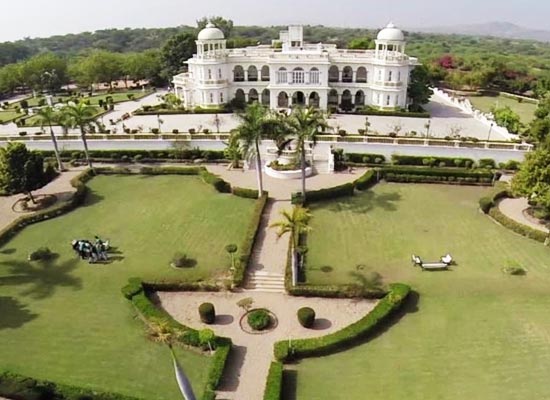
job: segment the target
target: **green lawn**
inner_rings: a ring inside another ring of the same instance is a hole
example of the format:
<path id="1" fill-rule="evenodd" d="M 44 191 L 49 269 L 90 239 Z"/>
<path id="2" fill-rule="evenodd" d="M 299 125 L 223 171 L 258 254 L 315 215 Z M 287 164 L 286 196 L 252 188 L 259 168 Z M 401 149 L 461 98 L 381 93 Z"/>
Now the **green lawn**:
<path id="1" fill-rule="evenodd" d="M 16 118 L 23 115 L 14 111 L 9 110 L 7 111 L 0 111 L 0 124 L 4 124 L 5 123 L 10 122 Z"/>
<path id="2" fill-rule="evenodd" d="M 465 398 L 491 400 L 550 398 L 548 375 L 550 368 L 550 249 L 535 241 L 521 237 L 496 224 L 478 211 L 477 199 L 491 189 L 432 185 L 379 184 L 371 191 L 350 199 L 314 205 L 308 255 L 307 276 L 311 283 L 341 283 L 353 281 L 351 275 L 361 263 L 365 269 L 380 272 L 387 282 L 407 282 L 419 293 L 418 302 L 413 298 L 407 308 L 408 312 L 387 330 L 366 344 L 328 357 L 304 360 L 299 363 L 295 394 L 290 384 L 285 399 L 313 400 L 364 399 L 428 399 L 457 400 Z M 411 254 L 416 254 L 428 261 L 434 261 L 449 251 L 459 263 L 448 272 L 423 272 L 410 264 Z M 505 275 L 500 268 L 516 263 L 528 269 L 528 274 L 522 278 Z M 322 272 L 323 265 L 333 267 L 332 272 Z"/>
<path id="3" fill-rule="evenodd" d="M 474 107 L 484 112 L 490 112 L 494 106 L 502 107 L 504 106 L 508 106 L 520 116 L 521 122 L 526 124 L 532 121 L 537 106 L 538 105 L 526 102 L 519 102 L 515 99 L 508 98 L 503 96 L 473 96 L 468 98 Z"/>
<path id="4" fill-rule="evenodd" d="M 253 201 L 229 195 L 218 194 L 212 187 L 201 182 L 198 177 L 166 176 L 151 177 L 139 176 L 112 177 L 98 176 L 88 183 L 92 191 L 85 205 L 64 216 L 27 227 L 0 250 L 0 370 L 8 369 L 25 375 L 64 383 L 139 396 L 148 400 L 172 400 L 180 397 L 174 377 L 168 349 L 147 340 L 144 326 L 129 303 L 119 292 L 129 277 L 199 280 L 226 274 L 230 262 L 224 248 L 227 243 L 241 243 L 253 209 Z M 92 238 L 96 234 L 110 240 L 116 251 L 111 264 L 94 266 L 77 259 L 69 245 L 74 238 Z M 179 350 L 180 359 L 197 392 L 201 393 L 210 359 L 191 350 Z M 26 262 L 28 252 L 45 245 L 60 256 L 50 266 Z M 195 267 L 184 270 L 175 270 L 168 265 L 176 251 L 184 252 L 198 263 Z"/>

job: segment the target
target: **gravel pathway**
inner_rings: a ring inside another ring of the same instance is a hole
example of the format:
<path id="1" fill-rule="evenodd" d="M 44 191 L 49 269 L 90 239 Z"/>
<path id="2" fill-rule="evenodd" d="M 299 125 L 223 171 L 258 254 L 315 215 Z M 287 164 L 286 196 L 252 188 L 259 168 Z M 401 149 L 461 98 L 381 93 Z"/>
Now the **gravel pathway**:
<path id="1" fill-rule="evenodd" d="M 269 365 L 273 359 L 273 344 L 277 341 L 322 336 L 338 330 L 358 320 L 373 309 L 377 301 L 372 300 L 332 299 L 293 297 L 285 294 L 250 292 L 244 291 L 240 293 L 186 293 L 158 292 L 158 298 L 163 308 L 183 324 L 198 329 L 209 328 L 219 335 L 229 337 L 233 340 L 233 348 L 219 390 L 219 399 L 228 400 L 262 400 Z M 245 312 L 235 304 L 241 299 L 251 297 L 254 301 L 252 308 L 267 308 L 277 316 L 278 324 L 276 328 L 266 334 L 248 334 L 241 329 L 239 322 Z M 296 313 L 299 308 L 305 306 L 312 307 L 316 312 L 316 323 L 312 329 L 303 328 L 298 322 Z M 214 304 L 217 316 L 216 324 L 206 325 L 201 322 L 197 310 L 202 302 L 210 302 Z"/>
<path id="2" fill-rule="evenodd" d="M 507 216 L 512 219 L 521 224 L 526 225 L 534 229 L 549 233 L 549 229 L 543 224 L 539 222 L 534 218 L 530 216 L 525 212 L 529 207 L 528 202 L 526 198 L 505 198 L 500 201 L 498 205 L 500 211 Z"/>

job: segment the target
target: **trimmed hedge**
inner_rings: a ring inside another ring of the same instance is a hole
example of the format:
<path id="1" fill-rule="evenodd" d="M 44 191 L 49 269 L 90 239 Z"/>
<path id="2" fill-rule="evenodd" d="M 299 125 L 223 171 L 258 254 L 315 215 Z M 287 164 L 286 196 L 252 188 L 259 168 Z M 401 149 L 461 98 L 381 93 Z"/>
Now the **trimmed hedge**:
<path id="1" fill-rule="evenodd" d="M 312 202 L 342 197 L 351 196 L 354 194 L 354 183 L 348 183 L 340 185 L 334 187 L 322 189 L 311 191 L 306 191 L 306 202 L 310 203 Z"/>
<path id="2" fill-rule="evenodd" d="M 140 168 L 139 173 L 146 175 L 200 175 L 206 169 L 203 167 L 192 166 L 194 167 L 144 167 Z"/>
<path id="3" fill-rule="evenodd" d="M 232 343 L 230 339 L 221 337 L 217 337 L 217 348 L 212 358 L 210 369 L 209 369 L 203 393 L 202 400 L 209 400 L 207 399 L 216 400 L 216 395 L 215 390 L 216 390 L 220 382 L 230 353 L 232 348 Z"/>
<path id="4" fill-rule="evenodd" d="M 160 150 L 90 150 L 89 155 L 92 160 L 113 160 L 117 161 L 125 157 L 131 161 L 137 156 L 141 156 L 140 162 L 144 162 L 157 159 L 164 160 L 171 160 L 175 159 L 188 160 L 203 159 L 211 161 L 214 160 L 225 160 L 224 150 L 202 150 L 197 147 L 192 149 L 180 149 L 176 150 L 172 149 Z M 84 153 L 79 151 L 65 150 L 60 152 L 61 158 L 66 161 L 75 159 L 78 160 L 84 160 Z M 53 151 L 37 151 L 45 157 L 54 157 L 55 155 Z M 119 135 L 112 135 L 113 138 Z"/>
<path id="5" fill-rule="evenodd" d="M 199 310 L 199 315 L 202 322 L 208 324 L 213 324 L 215 320 L 216 316 L 214 305 L 211 303 L 202 303 L 199 307 L 198 312 Z"/>
<path id="6" fill-rule="evenodd" d="M 277 342 L 274 346 L 274 353 L 276 360 L 286 362 L 297 359 L 329 355 L 342 350 L 374 333 L 378 327 L 399 309 L 411 291 L 410 287 L 404 284 L 397 283 L 390 285 L 390 292 L 382 299 L 378 303 L 371 312 L 358 321 L 334 333 L 317 338 L 294 340 L 290 342 L 287 340 Z"/>
<path id="7" fill-rule="evenodd" d="M 364 109 L 353 112 L 344 114 L 348 114 L 363 115 L 386 116 L 408 117 L 411 118 L 430 118 L 430 114 L 427 112 L 419 112 L 401 111 L 397 110 L 387 111 L 372 109 Z"/>
<path id="8" fill-rule="evenodd" d="M 380 154 L 362 153 L 344 153 L 343 157 L 345 161 L 358 164 L 382 164 L 386 162 L 385 156 Z"/>
<path id="9" fill-rule="evenodd" d="M 252 253 L 253 248 L 259 228 L 262 215 L 268 199 L 268 193 L 264 191 L 264 194 L 257 200 L 250 223 L 249 223 L 245 237 L 240 247 L 240 254 L 238 260 L 235 264 L 235 269 L 233 272 L 233 285 L 236 287 L 240 287 L 244 282 L 245 275 Z"/>
<path id="10" fill-rule="evenodd" d="M 220 177 L 216 175 L 211 173 L 204 168 L 200 173 L 201 178 L 204 182 L 212 185 L 218 192 L 223 193 L 231 193 L 231 185 Z"/>
<path id="11" fill-rule="evenodd" d="M 256 189 L 252 189 L 236 187 L 232 187 L 232 194 L 236 196 L 245 198 L 254 199 L 258 199 L 258 190 Z"/>
<path id="12" fill-rule="evenodd" d="M 361 191 L 366 190 L 376 183 L 376 175 L 374 170 L 367 170 L 363 175 L 353 182 L 354 185 L 356 189 Z"/>
<path id="13" fill-rule="evenodd" d="M 308 307 L 303 307 L 298 310 L 297 315 L 298 320 L 301 325 L 306 328 L 311 328 L 313 325 L 315 321 L 316 314 L 314 310 L 312 308 Z"/>
<path id="14" fill-rule="evenodd" d="M 498 206 L 495 206 L 490 209 L 488 213 L 492 218 L 505 227 L 523 236 L 536 240 L 545 244 L 548 234 L 544 232 L 519 223 L 503 214 L 498 208 Z"/>
<path id="15" fill-rule="evenodd" d="M 436 183 L 463 184 L 472 184 L 491 185 L 495 176 L 493 172 L 486 170 L 473 170 L 454 168 L 441 168 L 419 167 L 399 167 L 395 166 L 381 168 L 380 172 L 385 180 L 391 182 L 401 182 Z"/>
<path id="16" fill-rule="evenodd" d="M 422 156 L 398 155 L 395 154 L 391 156 L 392 164 L 397 165 L 420 166 L 436 166 L 441 167 L 442 165 L 445 167 L 466 167 L 475 165 L 474 160 L 469 158 L 462 158 L 458 157 L 456 158 L 444 157 Z"/>
<path id="17" fill-rule="evenodd" d="M 272 362 L 270 366 L 268 375 L 267 377 L 263 400 L 281 400 L 282 396 L 283 369 L 283 364 L 280 362 Z"/>
<path id="18" fill-rule="evenodd" d="M 110 392 L 103 392 L 50 382 L 31 378 L 7 371 L 0 374 L 0 395 L 19 400 L 48 400 L 52 399 L 59 400 L 85 400 L 89 399 L 100 400 L 138 400 L 139 398 L 127 396 Z"/>

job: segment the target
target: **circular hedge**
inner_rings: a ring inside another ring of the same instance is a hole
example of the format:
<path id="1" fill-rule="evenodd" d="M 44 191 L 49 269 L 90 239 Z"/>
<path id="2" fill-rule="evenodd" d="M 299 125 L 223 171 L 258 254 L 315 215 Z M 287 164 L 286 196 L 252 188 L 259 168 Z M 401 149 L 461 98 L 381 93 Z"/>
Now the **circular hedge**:
<path id="1" fill-rule="evenodd" d="M 216 315 L 215 314 L 215 309 L 213 304 L 211 303 L 202 303 L 199 307 L 199 312 L 200 318 L 203 323 L 210 324 L 214 323 Z"/>
<path id="2" fill-rule="evenodd" d="M 249 325 L 252 329 L 257 331 L 261 331 L 269 327 L 271 322 L 271 318 L 268 311 L 264 309 L 259 309 L 251 311 L 248 315 L 247 320 Z"/>
<path id="3" fill-rule="evenodd" d="M 315 312 L 312 308 L 308 307 L 303 307 L 298 310 L 297 314 L 298 320 L 301 325 L 306 328 L 310 328 L 313 326 L 315 319 Z"/>

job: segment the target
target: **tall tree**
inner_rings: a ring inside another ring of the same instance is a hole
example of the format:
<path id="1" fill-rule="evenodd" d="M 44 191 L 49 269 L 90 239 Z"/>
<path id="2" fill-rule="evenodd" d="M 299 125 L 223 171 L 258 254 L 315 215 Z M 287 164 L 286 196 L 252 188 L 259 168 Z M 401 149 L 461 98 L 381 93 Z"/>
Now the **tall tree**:
<path id="1" fill-rule="evenodd" d="M 519 115 L 512 110 L 509 106 L 504 106 L 502 107 L 494 107 L 490 110 L 494 114 L 495 121 L 498 125 L 506 128 L 510 132 L 516 134 L 520 133 L 523 126 L 520 119 Z"/>
<path id="2" fill-rule="evenodd" d="M 82 102 L 76 103 L 70 103 L 62 109 L 62 113 L 65 114 L 67 120 L 72 128 L 79 128 L 81 137 L 83 143 L 86 160 L 89 167 L 93 168 L 89 153 L 86 135 L 87 131 L 95 122 L 95 116 L 96 112 L 95 108 Z"/>
<path id="3" fill-rule="evenodd" d="M 300 206 L 295 206 L 291 212 L 286 210 L 280 211 L 283 219 L 270 225 L 270 228 L 278 228 L 277 235 L 279 238 L 288 233 L 290 234 L 290 240 L 292 256 L 292 271 L 293 285 L 297 285 L 298 275 L 298 266 L 300 263 L 299 256 L 300 236 L 305 233 L 309 232 L 311 229 L 308 224 L 309 220 L 311 219 L 311 215 L 307 209 Z"/>
<path id="4" fill-rule="evenodd" d="M 535 117 L 531 123 L 528 130 L 528 134 L 530 138 L 538 143 L 545 143 L 550 144 L 550 92 L 542 99 L 541 99 L 535 111 Z"/>
<path id="5" fill-rule="evenodd" d="M 233 29 L 234 25 L 233 21 L 229 19 L 225 19 L 220 16 L 214 16 L 210 17 L 204 17 L 197 21 L 197 27 L 199 31 L 205 28 L 208 23 L 211 23 L 221 30 L 222 30 L 226 39 L 230 37 Z"/>
<path id="6" fill-rule="evenodd" d="M 410 107 L 411 111 L 420 111 L 423 105 L 428 103 L 434 91 L 430 87 L 430 76 L 428 70 L 425 66 L 421 65 L 412 70 L 408 90 L 408 95 L 411 101 Z"/>
<path id="7" fill-rule="evenodd" d="M 347 47 L 350 49 L 374 49 L 374 43 L 371 38 L 365 37 L 361 37 L 359 38 L 355 38 L 353 39 L 349 42 Z"/>
<path id="8" fill-rule="evenodd" d="M 550 149 L 546 146 L 542 146 L 533 152 L 527 154 L 525 160 L 522 164 L 519 171 L 514 177 L 512 181 L 512 190 L 516 195 L 528 197 L 532 201 L 543 208 L 550 213 Z"/>
<path id="9" fill-rule="evenodd" d="M 94 50 L 87 56 L 79 60 L 77 64 L 72 67 L 75 78 L 79 84 L 87 86 L 93 83 L 108 83 L 111 90 L 112 88 L 112 82 L 121 78 L 124 74 L 122 66 L 122 59 L 120 54 L 110 52 L 102 50 Z"/>
<path id="10" fill-rule="evenodd" d="M 269 138 L 277 128 L 280 122 L 274 115 L 259 103 L 255 102 L 247 106 L 245 112 L 237 114 L 240 123 L 238 127 L 234 132 L 241 144 L 242 151 L 243 155 L 249 159 L 255 159 L 256 167 L 258 190 L 258 196 L 261 197 L 263 192 L 263 176 L 260 146 L 262 139 Z"/>
<path id="11" fill-rule="evenodd" d="M 140 53 L 130 53 L 123 56 L 123 68 L 124 74 L 134 81 L 134 82 L 146 79 L 153 81 L 157 78 L 160 73 L 161 68 L 159 51 L 155 50 L 150 50 Z"/>
<path id="12" fill-rule="evenodd" d="M 0 148 L 0 188 L 5 192 L 9 194 L 22 193 L 27 193 L 32 201 L 35 202 L 32 192 L 42 186 L 45 182 L 44 165 L 42 156 L 38 153 L 29 151 L 23 143 L 11 142 L 4 148 Z"/>
<path id="13" fill-rule="evenodd" d="M 188 32 L 184 32 L 176 35 L 169 39 L 162 48 L 161 53 L 161 57 L 162 77 L 171 82 L 173 76 L 184 70 L 184 62 L 191 58 L 196 51 L 196 46 L 195 42 L 196 38 L 194 34 Z"/>
<path id="14" fill-rule="evenodd" d="M 48 126 L 49 128 L 51 139 L 54 147 L 54 151 L 58 166 L 58 171 L 63 171 L 63 166 L 59 152 L 57 140 L 54 133 L 53 129 L 53 125 L 59 122 L 58 114 L 53 107 L 47 106 L 39 109 L 37 114 L 40 122 L 42 126 Z"/>
<path id="15" fill-rule="evenodd" d="M 21 64 L 10 64 L 0 68 L 0 93 L 12 93 L 22 84 L 21 73 Z"/>
<path id="16" fill-rule="evenodd" d="M 293 109 L 292 114 L 285 120 L 289 135 L 293 137 L 297 143 L 297 148 L 300 153 L 300 163 L 302 175 L 302 194 L 304 201 L 306 197 L 306 142 L 310 142 L 310 147 L 313 148 L 316 144 L 317 136 L 321 130 L 329 128 L 327 123 L 325 114 L 320 110 L 310 107 L 308 108 L 298 107 Z"/>
<path id="17" fill-rule="evenodd" d="M 54 91 L 60 90 L 61 86 L 68 82 L 67 65 L 67 61 L 52 53 L 44 53 L 31 58 L 22 64 L 21 69 L 21 78 L 24 83 L 33 90 L 39 91 L 43 90 Z"/>

